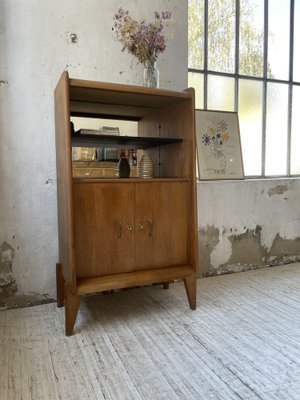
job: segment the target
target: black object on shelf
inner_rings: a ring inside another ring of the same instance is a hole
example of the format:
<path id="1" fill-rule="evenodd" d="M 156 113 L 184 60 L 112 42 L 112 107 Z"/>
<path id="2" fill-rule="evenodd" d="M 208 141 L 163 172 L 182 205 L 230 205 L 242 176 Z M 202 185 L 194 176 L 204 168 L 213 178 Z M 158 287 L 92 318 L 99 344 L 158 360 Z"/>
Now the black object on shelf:
<path id="1" fill-rule="evenodd" d="M 129 148 L 144 149 L 157 146 L 166 144 L 179 143 L 183 141 L 182 139 L 174 138 L 147 137 L 137 136 L 102 135 L 90 134 L 81 134 L 79 129 L 75 134 L 71 135 L 71 141 L 73 147 L 104 147 L 108 145 L 115 148 Z"/>
<path id="2" fill-rule="evenodd" d="M 127 158 L 124 151 L 123 150 L 120 154 L 120 158 L 118 164 L 118 174 L 119 178 L 129 178 L 130 176 L 130 166 Z"/>

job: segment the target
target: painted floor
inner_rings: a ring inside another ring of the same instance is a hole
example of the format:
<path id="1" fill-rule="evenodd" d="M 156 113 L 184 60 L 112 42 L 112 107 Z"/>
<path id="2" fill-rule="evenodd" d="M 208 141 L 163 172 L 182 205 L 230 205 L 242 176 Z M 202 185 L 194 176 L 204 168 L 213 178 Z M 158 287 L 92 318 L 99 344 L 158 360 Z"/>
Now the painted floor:
<path id="1" fill-rule="evenodd" d="M 300 263 L 198 280 L 198 308 L 194 311 L 190 310 L 182 283 L 171 284 L 169 290 L 156 286 L 88 297 L 82 300 L 73 337 L 64 336 L 64 309 L 57 309 L 55 303 L 0 312 L 0 400 L 46 399 L 79 400 L 187 399 L 299 400 L 300 396 Z"/>

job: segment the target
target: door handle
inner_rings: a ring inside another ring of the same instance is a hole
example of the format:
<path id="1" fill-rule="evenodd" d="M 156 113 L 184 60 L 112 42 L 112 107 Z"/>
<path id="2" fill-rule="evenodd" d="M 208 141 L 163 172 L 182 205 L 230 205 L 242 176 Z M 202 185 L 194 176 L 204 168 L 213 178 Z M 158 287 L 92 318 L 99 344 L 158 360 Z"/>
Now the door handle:
<path id="1" fill-rule="evenodd" d="M 153 235 L 153 221 L 150 217 L 147 221 L 148 231 L 148 236 L 152 237 Z"/>
<path id="2" fill-rule="evenodd" d="M 117 231 L 118 229 L 117 237 L 120 238 L 122 237 L 122 222 L 121 220 L 118 220 L 114 222 L 117 224 Z"/>

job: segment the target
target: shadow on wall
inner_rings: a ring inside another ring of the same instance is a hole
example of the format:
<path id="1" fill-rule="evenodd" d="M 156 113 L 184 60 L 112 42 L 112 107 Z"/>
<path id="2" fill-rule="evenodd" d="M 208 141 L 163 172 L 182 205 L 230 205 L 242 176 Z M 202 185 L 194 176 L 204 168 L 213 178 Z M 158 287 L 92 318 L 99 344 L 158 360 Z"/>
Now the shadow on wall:
<path id="1" fill-rule="evenodd" d="M 213 226 L 209 226 L 205 229 L 201 229 L 198 233 L 199 263 L 199 276 L 205 277 L 237 272 L 296 262 L 300 262 L 300 237 L 293 240 L 283 239 L 278 233 L 274 239 L 270 251 L 263 245 L 261 235 L 262 227 L 258 225 L 254 230 L 248 229 L 243 234 L 234 234 L 226 235 L 226 239 L 229 240 L 231 247 L 231 254 L 225 263 L 217 265 L 213 260 L 213 253 L 220 242 L 220 235 L 219 229 Z M 225 232 L 221 232 L 225 239 Z"/>

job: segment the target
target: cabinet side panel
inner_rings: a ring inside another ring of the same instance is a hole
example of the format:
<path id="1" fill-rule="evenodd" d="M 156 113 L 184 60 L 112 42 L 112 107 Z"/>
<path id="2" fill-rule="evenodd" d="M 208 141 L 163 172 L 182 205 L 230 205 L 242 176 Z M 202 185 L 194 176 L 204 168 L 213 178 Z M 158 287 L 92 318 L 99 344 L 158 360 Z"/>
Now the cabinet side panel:
<path id="1" fill-rule="evenodd" d="M 62 271 L 66 282 L 72 285 L 72 289 L 75 290 L 76 281 L 75 274 L 73 219 L 72 171 L 72 163 L 71 154 L 72 150 L 71 145 L 70 120 L 69 97 L 69 78 L 67 72 L 64 72 L 61 77 L 54 92 L 55 100 L 55 120 L 56 142 L 56 160 L 57 182 L 58 223 L 59 247 L 59 261 L 62 266 Z"/>
<path id="2" fill-rule="evenodd" d="M 195 123 L 195 110 L 194 89 L 187 89 L 186 91 L 190 97 L 165 108 L 161 113 L 160 124 L 161 137 L 169 137 L 182 138 L 183 142 L 179 144 L 173 144 L 165 146 L 160 146 L 160 171 L 162 177 L 181 177 L 190 179 L 189 206 L 188 229 L 189 233 L 188 242 L 188 257 L 189 263 L 196 271 L 198 266 L 198 252 L 197 229 L 197 214 L 196 191 L 196 146 Z"/>
<path id="3" fill-rule="evenodd" d="M 190 94 L 190 99 L 188 108 L 188 112 L 190 115 L 190 124 L 188 130 L 190 131 L 192 152 L 191 156 L 190 173 L 190 197 L 189 201 L 190 205 L 189 226 L 190 233 L 189 238 L 189 246 L 188 244 L 189 251 L 188 256 L 191 264 L 197 273 L 198 269 L 199 256 L 198 247 L 198 232 L 197 223 L 198 219 L 197 214 L 197 190 L 196 167 L 196 139 L 195 116 L 195 92 L 193 88 L 190 88 L 185 91 Z"/>

